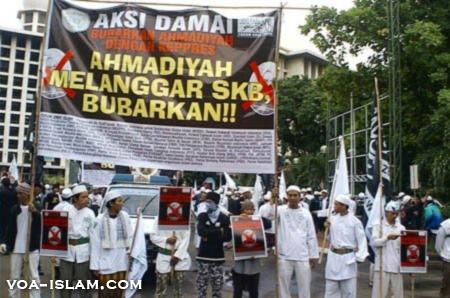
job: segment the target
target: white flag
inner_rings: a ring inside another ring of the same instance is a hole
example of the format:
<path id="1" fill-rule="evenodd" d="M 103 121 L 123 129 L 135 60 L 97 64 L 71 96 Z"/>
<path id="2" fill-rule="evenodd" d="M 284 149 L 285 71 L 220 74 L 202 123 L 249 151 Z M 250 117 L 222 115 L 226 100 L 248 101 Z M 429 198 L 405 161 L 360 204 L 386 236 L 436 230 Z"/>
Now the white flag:
<path id="1" fill-rule="evenodd" d="M 227 188 L 236 190 L 237 188 L 235 181 L 230 177 L 228 173 L 224 172 L 225 180 L 226 180 L 226 184 Z"/>
<path id="2" fill-rule="evenodd" d="M 281 171 L 280 183 L 279 190 L 279 199 L 283 201 L 284 198 L 287 198 L 287 194 L 286 191 L 287 187 L 286 186 L 286 182 L 285 178 L 284 171 Z"/>
<path id="3" fill-rule="evenodd" d="M 138 281 L 142 279 L 148 267 L 147 260 L 147 254 L 146 247 L 144 230 L 143 225 L 143 217 L 141 212 L 139 210 L 139 216 L 137 220 L 135 236 L 134 244 L 130 254 L 133 259 L 131 266 L 131 269 L 129 273 L 129 280 Z M 134 289 L 128 288 L 125 293 L 125 297 L 128 298 L 132 297 L 136 291 L 135 287 Z"/>
<path id="4" fill-rule="evenodd" d="M 349 182 L 347 164 L 345 149 L 345 145 L 344 140 L 342 136 L 339 137 L 340 146 L 340 150 L 338 159 L 336 162 L 335 170 L 332 188 L 331 190 L 329 207 L 332 208 L 334 207 L 334 201 L 337 196 L 343 194 L 348 195 L 350 191 L 349 190 Z"/>
<path id="5" fill-rule="evenodd" d="M 14 156 L 9 168 L 10 176 L 14 177 L 14 178 L 17 182 L 19 178 L 19 172 L 15 155 Z"/>
<path id="6" fill-rule="evenodd" d="M 263 188 L 261 178 L 259 175 L 256 175 L 256 178 L 253 193 L 252 200 L 251 200 L 253 203 L 256 211 L 257 209 L 258 211 L 258 206 L 261 199 L 262 199 L 263 193 Z"/>
<path id="7" fill-rule="evenodd" d="M 384 215 L 385 197 L 383 193 L 382 195 L 382 189 L 381 184 L 379 184 L 376 195 L 373 202 L 366 227 L 366 236 L 371 240 L 373 227 L 380 224 Z"/>

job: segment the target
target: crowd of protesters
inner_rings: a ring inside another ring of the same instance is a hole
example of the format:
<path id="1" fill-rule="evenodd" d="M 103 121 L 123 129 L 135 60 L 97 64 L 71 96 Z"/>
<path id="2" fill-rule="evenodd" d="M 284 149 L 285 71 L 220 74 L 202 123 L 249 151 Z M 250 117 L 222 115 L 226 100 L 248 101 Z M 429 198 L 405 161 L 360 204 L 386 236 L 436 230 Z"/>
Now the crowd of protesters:
<path id="1" fill-rule="evenodd" d="M 356 297 L 357 290 L 358 262 L 363 262 L 369 255 L 369 247 L 375 249 L 373 286 L 372 297 L 387 297 L 389 291 L 396 297 L 403 297 L 403 283 L 398 254 L 400 231 L 407 229 L 416 230 L 425 229 L 432 235 L 436 235 L 436 249 L 443 261 L 443 279 L 442 297 L 450 297 L 449 281 L 450 267 L 450 221 L 443 218 L 440 203 L 428 194 L 423 200 L 399 192 L 384 208 L 386 217 L 382 224 L 386 234 L 380 238 L 374 232 L 370 238 L 365 234 L 361 218 L 364 194 L 352 197 L 348 195 L 338 195 L 331 204 L 327 189 L 315 190 L 292 185 L 287 188 L 284 196 L 276 189 L 265 192 L 256 202 L 251 188 L 224 188 L 214 191 L 211 184 L 205 183 L 193 198 L 192 209 L 196 224 L 195 235 L 197 279 L 196 284 L 198 297 L 207 297 L 209 285 L 213 297 L 221 297 L 226 274 L 224 267 L 226 250 L 231 248 L 230 215 L 248 216 L 259 215 L 264 223 L 268 249 L 272 252 L 277 247 L 277 256 L 279 297 L 291 297 L 290 289 L 291 277 L 294 276 L 298 287 L 298 297 L 311 297 L 311 271 L 317 264 L 319 257 L 319 243 L 317 235 L 328 229 L 330 245 L 325 268 L 325 297 Z M 51 260 L 58 265 L 58 279 L 84 283 L 91 278 L 98 279 L 103 286 L 108 281 L 126 279 L 129 259 L 129 249 L 133 231 L 128 214 L 123 209 L 124 199 L 119 192 L 111 191 L 105 194 L 100 189 L 92 190 L 82 183 L 63 188 L 58 184 L 43 186 L 14 181 L 7 173 L 2 175 L 0 191 L 0 252 L 11 255 L 11 279 L 20 279 L 23 273 L 24 256 L 29 251 L 29 273 L 32 280 L 39 281 L 39 250 L 41 230 L 40 210 L 68 211 L 69 217 L 69 250 L 66 257 Z M 156 297 L 167 297 L 170 284 L 174 286 L 173 297 L 183 297 L 182 285 L 184 274 L 193 266 L 188 250 L 190 237 L 189 232 L 170 233 L 161 231 L 150 235 L 151 242 L 159 247 L 156 263 Z M 259 280 L 262 268 L 260 259 L 249 259 L 235 262 L 230 273 L 234 298 L 242 297 L 244 291 L 248 291 L 251 298 L 259 297 Z M 122 297 L 122 291 L 105 289 L 99 292 L 99 297 Z M 70 297 L 77 291 L 61 290 L 60 297 Z M 10 290 L 10 297 L 19 297 L 20 290 L 16 288 Z M 93 291 L 79 290 L 79 295 L 91 297 Z M 379 251 L 383 251 L 383 268 L 379 266 Z M 40 297 L 40 292 L 36 289 L 30 292 L 32 297 Z M 382 289 L 378 283 L 381 274 L 384 281 Z M 106 206 L 105 211 L 98 214 L 101 204 Z M 33 190 L 34 202 L 30 203 L 30 194 Z M 275 229 L 277 225 L 278 229 L 275 244 Z M 374 231 L 381 228 L 375 225 Z"/>

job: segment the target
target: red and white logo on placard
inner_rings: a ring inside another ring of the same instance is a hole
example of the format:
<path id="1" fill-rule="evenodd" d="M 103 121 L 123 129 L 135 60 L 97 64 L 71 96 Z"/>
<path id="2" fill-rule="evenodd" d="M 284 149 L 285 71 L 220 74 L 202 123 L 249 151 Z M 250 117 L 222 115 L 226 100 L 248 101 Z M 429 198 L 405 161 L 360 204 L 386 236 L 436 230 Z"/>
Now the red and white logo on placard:
<path id="1" fill-rule="evenodd" d="M 61 232 L 60 228 L 56 226 L 52 226 L 49 230 L 48 235 L 48 242 L 52 245 L 56 245 L 60 244 L 61 240 Z"/>
<path id="2" fill-rule="evenodd" d="M 167 215 L 168 219 L 173 220 L 171 221 L 176 221 L 180 219 L 181 219 L 183 210 L 182 211 L 182 206 L 180 203 L 176 202 L 173 202 L 168 206 L 167 211 Z"/>
<path id="3" fill-rule="evenodd" d="M 255 246 L 257 237 L 256 238 L 256 234 L 253 230 L 249 229 L 247 229 L 243 231 L 241 235 L 242 245 L 245 247 L 251 247 Z"/>
<path id="4" fill-rule="evenodd" d="M 420 259 L 420 251 L 418 247 L 416 245 L 412 244 L 413 245 L 408 246 L 407 251 L 407 258 L 409 262 L 414 263 L 418 262 Z"/>

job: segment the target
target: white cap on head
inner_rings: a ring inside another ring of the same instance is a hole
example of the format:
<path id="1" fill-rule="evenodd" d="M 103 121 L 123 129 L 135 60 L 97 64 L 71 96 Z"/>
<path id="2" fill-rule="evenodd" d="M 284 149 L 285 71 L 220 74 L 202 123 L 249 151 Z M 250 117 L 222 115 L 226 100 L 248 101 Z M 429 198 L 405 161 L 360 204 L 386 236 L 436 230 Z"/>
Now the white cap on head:
<path id="1" fill-rule="evenodd" d="M 120 197 L 122 196 L 121 193 L 115 190 L 112 190 L 110 191 L 105 194 L 105 199 L 104 197 L 105 204 L 110 201 Z"/>
<path id="2" fill-rule="evenodd" d="M 385 211 L 398 213 L 400 209 L 399 203 L 395 201 L 391 201 L 387 203 L 385 207 Z"/>
<path id="3" fill-rule="evenodd" d="M 84 192 L 87 192 L 88 191 L 85 185 L 79 185 L 75 186 L 72 190 L 72 195 L 74 196 Z"/>
<path id="4" fill-rule="evenodd" d="M 308 192 L 312 192 L 312 189 L 313 188 L 309 187 L 305 190 Z"/>
<path id="5" fill-rule="evenodd" d="M 408 195 L 404 195 L 406 196 L 403 196 L 402 200 L 402 204 L 407 204 L 412 198 L 412 197 Z"/>
<path id="6" fill-rule="evenodd" d="M 322 188 L 321 193 L 325 193 L 328 194 L 328 191 L 326 189 L 323 189 Z"/>
<path id="7" fill-rule="evenodd" d="M 304 192 L 303 193 L 307 191 L 306 188 L 302 188 L 300 192 Z"/>
<path id="8" fill-rule="evenodd" d="M 269 200 L 272 198 L 272 193 L 273 192 L 269 191 L 264 195 L 263 199 L 264 197 L 264 200 L 268 201 Z"/>
<path id="9" fill-rule="evenodd" d="M 314 191 L 314 196 L 319 196 L 321 193 L 318 191 Z"/>
<path id="10" fill-rule="evenodd" d="M 404 192 L 400 192 L 397 196 L 399 198 L 401 198 L 406 195 L 405 194 Z"/>
<path id="11" fill-rule="evenodd" d="M 432 196 L 427 196 L 426 199 L 426 201 L 433 201 L 433 200 Z"/>
<path id="12" fill-rule="evenodd" d="M 72 197 L 72 195 L 73 195 L 71 190 L 69 189 L 71 188 L 64 188 L 61 194 L 61 197 L 64 199 L 68 199 Z"/>
<path id="13" fill-rule="evenodd" d="M 362 192 L 361 191 L 358 195 L 358 196 L 360 199 L 364 199 L 365 198 L 365 194 Z"/>
<path id="14" fill-rule="evenodd" d="M 295 191 L 299 193 L 301 193 L 301 191 L 299 187 L 295 185 L 291 185 L 286 189 L 286 193 L 287 193 L 291 191 Z"/>
<path id="15" fill-rule="evenodd" d="M 243 194 L 247 192 L 252 192 L 251 188 L 245 187 L 244 187 L 240 188 L 241 195 L 242 194 Z"/>
<path id="16" fill-rule="evenodd" d="M 335 199 L 335 201 L 343 204 L 348 206 L 348 207 L 352 206 L 352 203 L 350 197 L 347 195 L 342 194 L 338 195 Z"/>

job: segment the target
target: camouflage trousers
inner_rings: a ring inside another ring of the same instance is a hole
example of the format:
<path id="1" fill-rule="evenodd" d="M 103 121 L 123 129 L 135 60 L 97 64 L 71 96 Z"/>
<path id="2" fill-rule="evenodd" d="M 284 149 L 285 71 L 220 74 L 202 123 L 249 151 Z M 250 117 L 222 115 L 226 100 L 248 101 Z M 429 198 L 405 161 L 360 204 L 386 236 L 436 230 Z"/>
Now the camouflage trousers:
<path id="1" fill-rule="evenodd" d="M 155 298 L 161 298 L 166 297 L 167 293 L 168 286 L 169 280 L 171 277 L 171 273 L 164 273 L 164 274 L 157 272 L 157 281 L 156 285 Z M 174 271 L 172 282 L 174 289 L 173 293 L 171 297 L 180 298 L 182 298 L 182 294 L 181 287 L 183 280 L 184 276 L 183 272 L 179 271 Z"/>
<path id="2" fill-rule="evenodd" d="M 205 298 L 207 294 L 208 281 L 211 283 L 212 291 L 212 298 L 221 298 L 221 291 L 223 284 L 223 263 L 211 262 L 206 262 L 198 261 L 198 272 L 196 281 L 197 285 L 198 297 L 201 298 Z"/>

